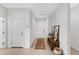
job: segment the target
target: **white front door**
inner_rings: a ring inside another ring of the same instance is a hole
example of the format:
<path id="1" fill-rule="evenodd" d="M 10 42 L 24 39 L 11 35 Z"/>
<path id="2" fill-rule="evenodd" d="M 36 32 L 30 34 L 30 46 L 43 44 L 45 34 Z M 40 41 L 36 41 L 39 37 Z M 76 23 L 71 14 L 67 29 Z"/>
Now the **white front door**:
<path id="1" fill-rule="evenodd" d="M 47 26 L 48 22 L 47 24 L 47 19 L 37 19 L 36 22 L 36 38 L 45 38 L 47 35 L 47 28 L 48 30 Z"/>
<path id="2" fill-rule="evenodd" d="M 17 17 L 16 19 L 16 17 L 12 19 L 12 28 L 11 37 L 12 35 L 11 39 L 12 37 L 11 43 L 11 47 L 24 47 L 24 41 L 25 43 L 24 34 L 24 19 L 23 18 L 19 18 Z"/>

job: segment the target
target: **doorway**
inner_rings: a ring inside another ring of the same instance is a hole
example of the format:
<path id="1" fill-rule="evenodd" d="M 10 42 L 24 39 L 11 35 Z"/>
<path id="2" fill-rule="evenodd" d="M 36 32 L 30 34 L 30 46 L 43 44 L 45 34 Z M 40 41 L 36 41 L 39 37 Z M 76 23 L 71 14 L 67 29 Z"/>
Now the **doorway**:
<path id="1" fill-rule="evenodd" d="M 48 22 L 46 18 L 39 18 L 41 19 L 36 19 L 36 38 L 46 38 L 48 34 Z"/>

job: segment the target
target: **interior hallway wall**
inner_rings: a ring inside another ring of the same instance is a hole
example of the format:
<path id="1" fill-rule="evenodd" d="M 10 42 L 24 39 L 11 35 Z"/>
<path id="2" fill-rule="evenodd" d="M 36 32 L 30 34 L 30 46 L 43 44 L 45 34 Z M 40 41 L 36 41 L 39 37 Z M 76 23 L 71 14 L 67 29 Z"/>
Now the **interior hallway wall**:
<path id="1" fill-rule="evenodd" d="M 5 7 L 4 7 L 0 5 L 0 17 L 2 17 L 6 18 L 6 12 L 7 12 Z"/>
<path id="2" fill-rule="evenodd" d="M 35 33 L 36 29 L 35 24 L 35 18 L 32 12 L 30 10 L 30 47 L 32 47 L 32 45 L 35 39 Z"/>
<path id="3" fill-rule="evenodd" d="M 71 9 L 71 38 L 70 43 L 71 41 L 71 47 L 72 47 L 78 50 L 79 52 L 79 5 L 75 6 L 75 7 Z"/>
<path id="4" fill-rule="evenodd" d="M 64 52 L 65 56 L 66 55 L 70 54 L 70 46 L 69 37 L 70 39 L 69 35 L 70 27 L 69 29 L 70 26 L 69 21 L 70 23 L 69 16 L 69 4 L 62 4 L 58 7 L 60 8 L 57 8 L 57 9 L 54 15 L 55 15 L 56 19 L 55 18 L 56 22 L 56 25 L 60 25 L 59 40 L 60 38 L 59 42 L 60 40 L 60 48 L 62 48 Z"/>
<path id="5" fill-rule="evenodd" d="M 50 33 L 52 29 L 53 28 L 51 27 L 56 25 L 56 19 L 55 21 L 56 18 L 54 14 L 53 12 L 53 14 L 48 16 L 48 33 Z"/>

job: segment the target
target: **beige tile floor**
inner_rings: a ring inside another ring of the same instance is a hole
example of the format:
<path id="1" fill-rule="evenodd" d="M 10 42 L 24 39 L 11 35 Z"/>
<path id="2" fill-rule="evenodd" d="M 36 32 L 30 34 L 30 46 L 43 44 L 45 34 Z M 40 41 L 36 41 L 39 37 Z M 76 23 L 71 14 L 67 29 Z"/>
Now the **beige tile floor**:
<path id="1" fill-rule="evenodd" d="M 47 43 L 47 40 L 45 38 L 44 40 L 46 48 L 47 49 L 41 49 L 43 50 L 38 49 L 34 49 L 37 41 L 35 40 L 31 48 L 0 48 L 0 55 L 54 55 L 54 53 L 52 51 L 51 52 Z"/>
<path id="2" fill-rule="evenodd" d="M 42 50 L 38 49 L 35 49 L 35 48 L 37 41 L 38 40 L 35 40 L 31 48 L 0 48 L 0 55 L 55 55 L 50 49 L 47 43 L 47 39 L 44 39 L 46 49 L 40 49 Z M 79 51 L 73 48 L 71 48 L 71 55 L 79 55 Z"/>
<path id="3" fill-rule="evenodd" d="M 74 48 L 71 47 L 71 55 L 79 55 L 79 51 Z"/>

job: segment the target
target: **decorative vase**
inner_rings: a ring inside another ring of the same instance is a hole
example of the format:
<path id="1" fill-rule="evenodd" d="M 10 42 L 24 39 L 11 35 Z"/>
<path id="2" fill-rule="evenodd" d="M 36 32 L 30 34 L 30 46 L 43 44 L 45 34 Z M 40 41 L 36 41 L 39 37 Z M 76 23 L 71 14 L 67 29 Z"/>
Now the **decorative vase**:
<path id="1" fill-rule="evenodd" d="M 62 49 L 57 47 L 54 48 L 54 53 L 57 55 L 62 55 Z"/>

